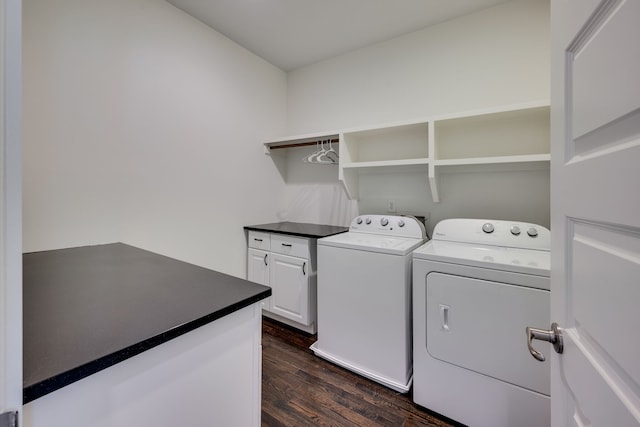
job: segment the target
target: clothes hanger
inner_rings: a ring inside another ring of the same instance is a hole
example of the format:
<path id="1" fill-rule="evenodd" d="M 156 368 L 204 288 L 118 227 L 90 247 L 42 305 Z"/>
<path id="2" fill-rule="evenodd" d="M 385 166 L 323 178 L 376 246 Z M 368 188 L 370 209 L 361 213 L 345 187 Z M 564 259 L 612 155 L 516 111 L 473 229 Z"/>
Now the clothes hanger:
<path id="1" fill-rule="evenodd" d="M 305 163 L 328 164 L 336 164 L 338 155 L 331 145 L 331 139 L 326 141 L 329 146 L 329 151 L 325 147 L 325 140 L 318 140 L 315 147 L 320 147 L 316 151 L 306 156 L 302 159 Z"/>
<path id="2" fill-rule="evenodd" d="M 320 144 L 320 141 L 317 141 L 316 144 L 316 151 L 308 155 L 303 158 L 303 162 L 308 163 L 312 163 L 314 162 L 316 157 L 321 153 L 320 149 L 318 148 Z"/>
<path id="3" fill-rule="evenodd" d="M 322 141 L 322 151 L 315 159 L 315 163 L 328 164 L 334 164 L 337 162 L 330 156 L 327 154 L 331 152 L 330 151 L 325 149 L 324 146 L 324 141 Z M 330 140 L 329 138 L 328 142 L 329 146 L 331 144 Z"/>
<path id="4" fill-rule="evenodd" d="M 334 150 L 331 144 L 331 139 L 329 139 L 329 150 L 326 151 L 325 156 L 326 157 L 330 159 L 333 163 L 337 163 L 339 158 L 339 157 L 338 153 Z"/>

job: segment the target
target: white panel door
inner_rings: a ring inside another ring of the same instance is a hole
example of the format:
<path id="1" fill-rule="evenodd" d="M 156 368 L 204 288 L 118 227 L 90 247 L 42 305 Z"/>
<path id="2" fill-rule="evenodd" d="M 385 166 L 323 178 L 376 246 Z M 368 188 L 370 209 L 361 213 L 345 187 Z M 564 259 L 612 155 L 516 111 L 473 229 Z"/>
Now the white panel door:
<path id="1" fill-rule="evenodd" d="M 9 413 L 20 412 L 22 407 L 22 258 L 21 199 L 21 157 L 20 153 L 21 133 L 21 0 L 0 0 L 0 425 L 8 422 Z"/>
<path id="2" fill-rule="evenodd" d="M 551 3 L 552 59 L 551 91 L 552 109 L 552 222 L 551 318 L 562 327 L 564 353 L 552 355 L 552 426 L 640 426 L 640 340 L 637 335 L 640 321 L 640 167 L 640 0 L 555 0 Z"/>
<path id="3" fill-rule="evenodd" d="M 270 282 L 272 291 L 270 311 L 274 313 L 303 324 L 309 325 L 309 260 L 273 253 L 271 254 L 270 277 Z"/>

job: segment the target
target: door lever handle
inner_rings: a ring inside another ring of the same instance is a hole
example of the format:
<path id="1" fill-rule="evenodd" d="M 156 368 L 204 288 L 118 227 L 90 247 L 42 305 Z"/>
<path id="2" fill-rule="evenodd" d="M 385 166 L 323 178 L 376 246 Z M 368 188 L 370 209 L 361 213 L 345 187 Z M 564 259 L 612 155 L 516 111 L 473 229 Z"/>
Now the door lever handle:
<path id="1" fill-rule="evenodd" d="M 558 324 L 553 322 L 550 330 L 546 330 L 530 327 L 526 327 L 527 342 L 529 351 L 532 356 L 539 361 L 544 362 L 545 360 L 545 356 L 533 347 L 532 342 L 535 339 L 552 343 L 555 351 L 559 354 L 563 354 L 563 339 L 561 329 Z"/>

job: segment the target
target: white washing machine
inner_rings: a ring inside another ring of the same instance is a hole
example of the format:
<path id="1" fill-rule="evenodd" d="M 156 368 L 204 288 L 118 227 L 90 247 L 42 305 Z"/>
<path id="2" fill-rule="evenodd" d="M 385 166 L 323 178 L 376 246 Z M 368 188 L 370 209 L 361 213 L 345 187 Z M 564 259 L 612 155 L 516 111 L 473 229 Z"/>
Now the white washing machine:
<path id="1" fill-rule="evenodd" d="M 417 404 L 470 426 L 511 427 L 537 427 L 550 425 L 550 368 L 548 360 L 540 363 L 528 353 L 525 326 L 550 324 L 550 231 L 542 226 L 518 222 L 470 219 L 448 219 L 437 223 L 431 240 L 413 252 L 413 348 L 414 380 L 413 399 Z M 540 343 L 537 349 L 546 355 L 550 351 L 548 343 Z"/>
<path id="2" fill-rule="evenodd" d="M 426 241 L 424 225 L 412 217 L 372 215 L 360 215 L 353 220 L 348 232 L 317 240 L 317 287 L 318 341 L 310 347 L 316 355 L 402 393 L 406 393 L 410 389 L 412 380 L 411 345 L 411 275 L 412 251 Z"/>

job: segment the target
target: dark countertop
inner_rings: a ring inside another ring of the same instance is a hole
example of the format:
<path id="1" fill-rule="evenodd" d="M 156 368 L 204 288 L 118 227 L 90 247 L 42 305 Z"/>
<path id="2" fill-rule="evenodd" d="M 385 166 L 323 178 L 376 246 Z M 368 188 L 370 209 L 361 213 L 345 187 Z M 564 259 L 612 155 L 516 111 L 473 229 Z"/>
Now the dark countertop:
<path id="1" fill-rule="evenodd" d="M 246 230 L 272 232 L 310 238 L 321 238 L 345 232 L 350 229 L 347 227 L 307 223 L 287 222 L 280 222 L 276 223 L 248 226 L 243 227 Z"/>
<path id="2" fill-rule="evenodd" d="M 29 402 L 124 360 L 270 296 L 271 288 L 120 243 L 100 245 L 29 253 L 23 255 L 24 380 L 23 401 Z"/>

